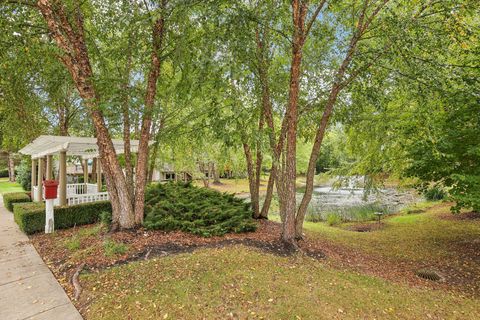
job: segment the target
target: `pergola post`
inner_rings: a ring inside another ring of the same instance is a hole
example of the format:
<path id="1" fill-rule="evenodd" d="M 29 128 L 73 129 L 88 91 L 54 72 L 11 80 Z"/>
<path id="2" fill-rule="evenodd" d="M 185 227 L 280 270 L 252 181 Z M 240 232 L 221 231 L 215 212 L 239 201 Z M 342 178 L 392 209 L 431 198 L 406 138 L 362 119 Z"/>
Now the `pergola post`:
<path id="1" fill-rule="evenodd" d="M 44 160 L 43 158 L 39 158 L 38 160 L 37 183 L 37 191 L 36 189 L 37 194 L 36 199 L 37 197 L 38 201 L 42 201 L 43 199 L 43 195 L 42 197 L 43 191 L 43 179 L 44 171 L 43 173 L 44 167 Z"/>
<path id="2" fill-rule="evenodd" d="M 53 169 L 52 167 L 53 157 L 52 155 L 48 155 L 47 157 L 46 166 L 46 170 L 45 177 L 46 175 L 46 180 L 51 180 L 52 178 L 52 173 Z"/>
<path id="3" fill-rule="evenodd" d="M 32 157 L 31 177 L 31 189 L 33 192 L 33 187 L 37 185 L 37 159 L 33 159 Z M 34 196 L 32 193 L 32 197 Z"/>
<path id="4" fill-rule="evenodd" d="M 99 158 L 97 158 L 96 168 L 97 170 L 97 192 L 101 192 L 102 190 L 102 178 L 101 167 L 101 163 Z"/>
<path id="5" fill-rule="evenodd" d="M 67 187 L 66 166 L 66 151 L 60 151 L 59 156 L 59 206 L 63 206 L 67 205 Z"/>
<path id="6" fill-rule="evenodd" d="M 84 159 L 83 173 L 84 175 L 84 193 L 88 193 L 87 190 L 87 185 L 89 176 L 88 173 L 88 159 Z"/>

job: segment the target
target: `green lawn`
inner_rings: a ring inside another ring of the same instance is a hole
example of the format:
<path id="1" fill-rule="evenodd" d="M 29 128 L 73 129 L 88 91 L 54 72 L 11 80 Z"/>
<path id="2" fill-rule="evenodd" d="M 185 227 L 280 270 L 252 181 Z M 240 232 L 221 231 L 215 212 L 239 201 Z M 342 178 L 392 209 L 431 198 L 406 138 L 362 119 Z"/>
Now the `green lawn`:
<path id="1" fill-rule="evenodd" d="M 479 300 L 455 290 L 425 285 L 415 287 L 404 281 L 392 281 L 366 274 L 350 265 L 338 268 L 332 259 L 316 260 L 303 256 L 281 257 L 239 245 L 232 247 L 202 249 L 193 252 L 136 262 L 93 273 L 86 273 L 80 277 L 85 290 L 79 304 L 86 319 L 116 319 L 120 318 L 139 319 L 480 319 Z M 407 268 L 432 265 L 458 271 L 462 283 L 447 282 L 451 288 L 464 285 L 474 287 L 480 276 L 480 269 L 476 260 L 479 253 L 464 251 L 467 247 L 473 248 L 480 234 L 480 219 L 464 220 L 448 219 L 448 204 L 431 203 L 420 205 L 427 211 L 415 214 L 400 213 L 384 220 L 385 228 L 379 231 L 358 233 L 346 230 L 347 225 L 331 227 L 324 223 L 306 223 L 308 238 L 317 238 L 343 248 L 349 248 L 362 257 L 374 254 L 387 264 L 407 261 Z M 406 270 L 411 273 L 416 269 Z"/>
<path id="2" fill-rule="evenodd" d="M 417 206 L 417 208 L 423 207 L 426 212 L 414 214 L 407 214 L 405 210 L 401 213 L 383 220 L 385 227 L 379 231 L 371 232 L 353 232 L 341 227 L 332 227 L 324 223 L 316 223 L 306 222 L 305 227 L 308 231 L 309 236 L 327 239 L 343 245 L 370 253 L 380 254 L 395 259 L 406 259 L 416 261 L 434 261 L 456 260 L 460 252 L 456 250 L 450 250 L 453 246 L 477 242 L 480 234 L 480 220 L 449 220 L 441 217 L 455 217 L 449 211 L 449 203 L 425 203 Z"/>
<path id="3" fill-rule="evenodd" d="M 391 283 L 384 280 L 352 272 L 336 270 L 318 261 L 301 256 L 291 257 L 279 257 L 241 246 L 218 249 L 203 249 L 190 254 L 184 254 L 133 263 L 92 274 L 84 275 L 80 278 L 85 290 L 81 302 L 91 301 L 84 315 L 86 319 L 370 319 L 479 319 L 478 300 L 466 298 L 441 290 L 419 289 Z"/>
<path id="4" fill-rule="evenodd" d="M 12 192 L 21 192 L 25 190 L 17 183 L 13 183 L 8 181 L 8 178 L 0 178 L 0 194 L 2 194 Z"/>

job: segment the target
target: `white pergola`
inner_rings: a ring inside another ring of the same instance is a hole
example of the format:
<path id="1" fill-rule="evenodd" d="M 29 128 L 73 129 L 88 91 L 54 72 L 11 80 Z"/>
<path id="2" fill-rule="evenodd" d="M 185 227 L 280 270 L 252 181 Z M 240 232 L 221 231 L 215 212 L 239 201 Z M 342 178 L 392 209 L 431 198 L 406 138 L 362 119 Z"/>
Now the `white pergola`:
<path id="1" fill-rule="evenodd" d="M 62 206 L 95 201 L 108 200 L 108 192 L 102 192 L 102 185 L 101 170 L 98 147 L 96 138 L 84 137 L 58 136 L 42 135 L 37 138 L 18 152 L 32 157 L 32 198 L 36 201 L 43 201 L 43 179 L 49 180 L 52 179 L 53 165 L 53 156 L 58 154 L 59 160 L 59 176 L 58 197 L 55 204 Z M 80 157 L 85 161 L 84 166 L 84 184 L 67 184 L 67 179 L 66 164 L 67 156 L 75 156 Z M 92 184 L 88 183 L 88 159 L 96 160 L 96 183 Z M 119 139 L 112 139 L 117 154 L 124 154 L 124 141 Z M 131 152 L 138 152 L 139 140 L 131 140 Z M 43 170 L 46 163 L 46 171 Z"/>

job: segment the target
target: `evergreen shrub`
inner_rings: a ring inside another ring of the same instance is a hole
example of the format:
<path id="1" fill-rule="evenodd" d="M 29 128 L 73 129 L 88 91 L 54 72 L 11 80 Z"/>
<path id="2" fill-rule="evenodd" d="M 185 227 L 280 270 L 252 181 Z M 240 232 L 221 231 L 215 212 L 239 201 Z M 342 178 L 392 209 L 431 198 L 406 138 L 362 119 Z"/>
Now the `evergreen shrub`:
<path id="1" fill-rule="evenodd" d="M 256 230 L 256 225 L 252 217 L 250 205 L 230 194 L 222 193 L 210 189 L 194 187 L 191 183 L 173 183 L 151 185 L 147 190 L 145 197 L 145 211 L 146 215 L 144 225 L 148 229 L 157 229 L 167 231 L 179 230 L 206 237 L 215 236 L 220 236 L 230 232 L 238 233 L 252 231 Z"/>

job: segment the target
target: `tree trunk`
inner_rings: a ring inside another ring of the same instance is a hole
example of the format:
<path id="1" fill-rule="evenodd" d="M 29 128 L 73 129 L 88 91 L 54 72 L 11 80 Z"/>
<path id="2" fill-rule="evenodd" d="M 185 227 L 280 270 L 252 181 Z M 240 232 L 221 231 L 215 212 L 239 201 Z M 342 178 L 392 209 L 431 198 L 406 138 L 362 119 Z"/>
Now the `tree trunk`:
<path id="1" fill-rule="evenodd" d="M 218 165 L 215 163 L 213 163 L 213 169 L 212 167 L 213 175 L 213 183 L 217 185 L 221 185 L 222 184 L 220 180 L 220 173 L 218 169 Z"/>
<path id="2" fill-rule="evenodd" d="M 268 48 L 269 44 L 268 39 L 268 28 L 263 28 L 262 33 L 260 31 L 260 27 L 257 25 L 256 34 L 258 72 L 262 94 L 261 99 L 262 105 L 259 123 L 259 131 L 261 137 L 265 120 L 270 131 L 269 136 L 270 145 L 272 152 L 275 150 L 275 132 L 271 99 L 270 94 L 268 75 L 269 64 L 268 53 Z M 272 200 L 276 168 L 275 161 L 273 161 L 264 202 L 260 211 L 259 218 L 268 219 L 268 214 Z M 258 193 L 259 193 L 261 169 L 261 165 L 263 159 L 260 147 L 260 139 L 257 144 L 257 164 L 256 168 L 257 174 L 257 181 Z"/>
<path id="3" fill-rule="evenodd" d="M 92 165 L 92 170 L 91 175 L 90 177 L 91 181 L 96 181 L 97 171 L 97 160 L 98 162 L 97 158 L 93 158 Z"/>
<path id="4" fill-rule="evenodd" d="M 158 155 L 158 150 L 159 152 L 161 134 L 164 126 L 164 119 L 162 116 L 160 119 L 160 123 L 156 131 L 154 141 L 153 148 L 152 152 L 150 156 L 149 166 L 148 173 L 148 182 L 151 183 L 153 178 L 153 174 L 155 169 L 155 161 Z"/>
<path id="5" fill-rule="evenodd" d="M 15 182 L 16 180 L 15 173 L 15 169 L 14 156 L 12 152 L 8 152 L 8 168 L 9 182 Z"/>
<path id="6" fill-rule="evenodd" d="M 295 222 L 296 238 L 300 240 L 303 236 L 303 223 L 307 209 L 312 197 L 316 162 L 319 155 L 321 146 L 330 117 L 339 94 L 346 84 L 343 78 L 356 50 L 358 42 L 372 21 L 389 0 L 385 0 L 378 5 L 371 15 L 367 18 L 367 10 L 369 6 L 368 0 L 365 0 L 364 5 L 362 9 L 358 20 L 356 24 L 356 29 L 350 40 L 346 55 L 335 74 L 335 78 L 321 119 L 317 129 L 315 140 L 312 149 L 309 161 L 306 178 L 306 188 L 296 215 Z M 359 74 L 352 71 L 348 82 L 354 79 Z"/>
<path id="7" fill-rule="evenodd" d="M 129 104 L 129 86 L 131 69 L 132 57 L 131 47 L 132 45 L 132 35 L 129 35 L 129 43 L 127 49 L 127 60 L 125 72 L 125 79 L 121 87 L 121 91 L 123 96 L 122 103 L 123 125 L 124 154 L 125 162 L 125 173 L 127 188 L 130 194 L 132 201 L 134 200 L 134 192 L 133 169 L 131 151 L 130 129 L 131 129 L 130 121 Z"/>
<path id="8" fill-rule="evenodd" d="M 299 0 L 294 0 L 292 3 L 294 30 L 294 34 L 292 46 L 292 59 L 290 73 L 289 98 L 286 113 L 286 143 L 285 166 L 282 170 L 283 190 L 281 197 L 281 202 L 283 203 L 284 219 L 282 234 L 282 239 L 285 244 L 296 247 L 295 232 L 296 200 L 296 150 L 297 128 L 297 113 L 302 57 L 302 52 L 304 41 L 304 30 L 307 5 Z"/>
<path id="9" fill-rule="evenodd" d="M 265 198 L 260 214 L 260 218 L 264 219 L 268 219 L 268 214 L 271 204 L 273 197 L 274 184 L 275 180 L 276 172 L 276 166 L 272 164 L 272 167 L 270 171 L 270 175 L 268 180 L 267 189 L 265 196 Z"/>
<path id="10" fill-rule="evenodd" d="M 205 162 L 200 162 L 199 164 L 199 168 L 202 174 L 201 176 L 204 186 L 204 187 L 208 188 L 209 187 L 209 183 L 210 175 L 209 169 L 205 164 Z"/>
<path id="11" fill-rule="evenodd" d="M 62 136 L 68 136 L 68 119 L 69 118 L 68 111 L 68 107 L 67 109 L 66 105 L 62 104 L 57 108 L 59 117 L 59 135 Z"/>
<path id="12" fill-rule="evenodd" d="M 135 220 L 137 224 L 142 224 L 144 216 L 144 206 L 145 188 L 147 180 L 147 175 L 149 148 L 149 143 L 155 98 L 157 89 L 157 83 L 160 73 L 161 64 L 160 53 L 164 36 L 164 29 L 165 25 L 164 12 L 161 12 L 161 16 L 156 21 L 153 27 L 152 34 L 153 41 L 150 70 L 148 78 L 145 102 L 145 106 L 142 123 L 137 157 L 136 170 L 135 211 Z M 163 0 L 160 8 L 164 11 L 167 1 Z"/>
<path id="13" fill-rule="evenodd" d="M 130 196 L 126 186 L 126 181 L 118 161 L 111 137 L 108 132 L 103 115 L 99 107 L 99 97 L 93 83 L 94 78 L 84 37 L 83 17 L 78 6 L 72 20 L 68 17 L 64 6 L 60 3 L 53 4 L 48 0 L 38 0 L 37 5 L 46 22 L 51 35 L 63 53 L 60 58 L 70 73 L 80 95 L 84 101 L 93 122 L 96 133 L 100 157 L 112 206 L 112 228 L 131 228 L 135 226 L 134 213 Z"/>
<path id="14" fill-rule="evenodd" d="M 331 114 L 340 89 L 338 85 L 335 85 L 331 92 L 330 96 L 328 100 L 318 128 L 312 149 L 307 170 L 305 192 L 302 198 L 296 217 L 296 238 L 299 239 L 303 238 L 303 223 L 307 209 L 312 197 L 314 185 L 315 169 L 318 158 L 320 153 L 320 149 Z"/>
<path id="15" fill-rule="evenodd" d="M 257 179 L 255 174 L 253 161 L 252 154 L 250 147 L 245 141 L 243 145 L 244 152 L 247 164 L 247 172 L 248 176 L 249 188 L 251 200 L 251 204 L 253 212 L 253 218 L 257 219 L 260 215 L 259 202 L 259 198 L 258 189 L 256 183 Z"/>

